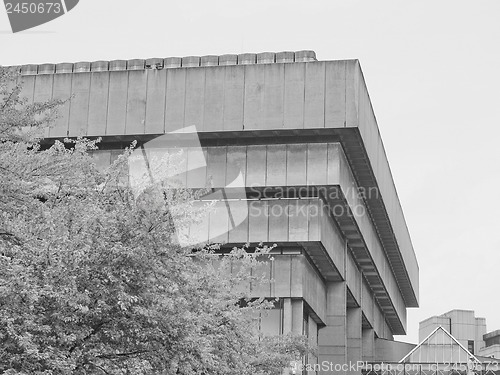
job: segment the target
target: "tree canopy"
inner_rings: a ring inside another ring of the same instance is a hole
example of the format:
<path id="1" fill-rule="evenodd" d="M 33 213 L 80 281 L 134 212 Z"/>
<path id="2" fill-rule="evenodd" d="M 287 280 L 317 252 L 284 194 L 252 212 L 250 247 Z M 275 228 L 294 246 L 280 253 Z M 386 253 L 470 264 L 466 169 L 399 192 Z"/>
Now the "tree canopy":
<path id="1" fill-rule="evenodd" d="M 181 216 L 175 223 L 198 220 L 193 204 L 199 193 L 169 187 L 162 183 L 151 184 L 136 197 L 126 183 L 127 163 L 133 144 L 106 171 L 96 167 L 91 154 L 98 146 L 98 141 L 85 139 L 54 143 L 48 147 L 41 146 L 44 129 L 52 123 L 61 102 L 29 103 L 20 96 L 19 76 L 11 70 L 0 69 L 0 372 L 7 374 L 277 374 L 292 360 L 298 358 L 308 350 L 306 339 L 301 336 L 285 335 L 264 338 L 254 327 L 256 319 L 273 302 L 265 299 L 252 299 L 246 289 L 234 287 L 243 283 L 259 281 L 258 271 L 251 274 L 248 270 L 258 268 L 262 258 L 269 255 L 265 245 L 256 249 L 238 248 L 223 256 L 216 252 L 217 245 L 206 246 L 195 251 L 176 245 L 173 215 Z M 239 272 L 231 272 L 236 262 Z"/>

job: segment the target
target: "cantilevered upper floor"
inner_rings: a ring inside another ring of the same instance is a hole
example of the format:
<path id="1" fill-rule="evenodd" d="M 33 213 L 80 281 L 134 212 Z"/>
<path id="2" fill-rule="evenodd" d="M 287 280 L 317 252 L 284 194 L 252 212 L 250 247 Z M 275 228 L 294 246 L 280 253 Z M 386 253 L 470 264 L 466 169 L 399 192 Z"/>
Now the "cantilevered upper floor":
<path id="1" fill-rule="evenodd" d="M 107 148 L 119 147 L 132 140 L 145 141 L 188 126 L 196 126 L 202 147 L 249 145 L 337 143 L 341 145 L 357 186 L 368 192 L 377 192 L 365 195 L 364 200 L 374 227 L 374 233 L 385 254 L 406 307 L 417 307 L 419 278 L 418 265 L 396 190 L 360 66 L 358 60 L 328 61 L 317 61 L 313 51 L 288 52 L 137 60 L 124 60 L 54 64 L 26 65 L 19 68 L 24 85 L 22 94 L 30 101 L 41 101 L 53 98 L 62 99 L 73 98 L 64 105 L 54 127 L 47 131 L 47 138 L 63 138 L 69 136 L 101 136 Z"/>

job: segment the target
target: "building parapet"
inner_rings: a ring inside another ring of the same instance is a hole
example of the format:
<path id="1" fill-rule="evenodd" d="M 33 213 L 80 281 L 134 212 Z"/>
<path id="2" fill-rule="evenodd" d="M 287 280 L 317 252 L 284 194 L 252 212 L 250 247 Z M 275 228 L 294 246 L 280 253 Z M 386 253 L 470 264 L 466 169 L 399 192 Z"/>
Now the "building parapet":
<path id="1" fill-rule="evenodd" d="M 232 54 L 176 57 L 121 60 L 67 63 L 61 63 L 29 64 L 18 67 L 19 72 L 23 75 L 94 72 L 155 69 L 185 68 L 215 66 L 241 65 L 258 64 L 283 63 L 306 62 L 317 61 L 315 52 L 310 50 L 293 51 Z"/>

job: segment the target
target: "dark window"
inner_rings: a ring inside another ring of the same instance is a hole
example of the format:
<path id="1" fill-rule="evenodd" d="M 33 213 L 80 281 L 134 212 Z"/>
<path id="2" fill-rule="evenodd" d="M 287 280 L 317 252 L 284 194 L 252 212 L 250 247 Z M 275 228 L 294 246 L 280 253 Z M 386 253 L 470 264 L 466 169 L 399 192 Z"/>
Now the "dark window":
<path id="1" fill-rule="evenodd" d="M 309 317 L 307 313 L 304 313 L 303 316 L 303 335 L 306 335 L 304 336 L 309 337 Z"/>
<path id="2" fill-rule="evenodd" d="M 468 340 L 468 351 L 472 354 L 474 354 L 474 341 L 472 340 Z"/>

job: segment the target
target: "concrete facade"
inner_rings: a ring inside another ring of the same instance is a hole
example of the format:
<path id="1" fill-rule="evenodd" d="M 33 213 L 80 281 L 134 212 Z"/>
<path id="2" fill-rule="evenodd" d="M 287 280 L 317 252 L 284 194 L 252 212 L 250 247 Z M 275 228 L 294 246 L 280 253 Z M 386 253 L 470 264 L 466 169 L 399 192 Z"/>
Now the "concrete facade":
<path id="1" fill-rule="evenodd" d="M 375 361 L 398 357 L 407 346 L 393 342 L 393 335 L 406 334 L 406 308 L 418 306 L 419 269 L 358 60 L 334 61 L 317 61 L 313 51 L 289 52 L 83 63 L 72 64 L 72 71 L 57 69 L 59 65 L 23 66 L 21 72 L 24 83 L 23 94 L 31 101 L 74 96 L 64 107 L 55 126 L 46 132 L 47 142 L 67 136 L 103 136 L 100 152 L 95 152 L 98 163 L 109 164 L 132 139 L 142 144 L 182 128 L 195 125 L 206 162 L 206 169 L 193 171 L 189 167 L 190 146 L 185 144 L 181 135 L 170 134 L 171 147 L 185 150 L 187 159 L 182 175 L 184 185 L 194 189 L 206 187 L 208 179 L 214 191 L 225 189 L 217 207 L 225 206 L 233 191 L 228 185 L 240 174 L 247 198 L 242 201 L 250 215 L 235 226 L 232 219 L 217 217 L 217 209 L 202 223 L 189 230 L 201 241 L 219 241 L 229 247 L 246 243 L 277 243 L 272 260 L 264 264 L 262 270 L 270 282 L 251 291 L 255 296 L 279 297 L 276 313 L 262 319 L 262 328 L 270 332 L 306 334 L 318 347 L 318 355 L 307 358 L 310 363 L 346 364 L 350 361 Z"/>
<path id="2" fill-rule="evenodd" d="M 484 334 L 483 339 L 486 345 L 479 351 L 479 355 L 486 357 L 491 357 L 496 359 L 500 359 L 500 329 Z"/>

